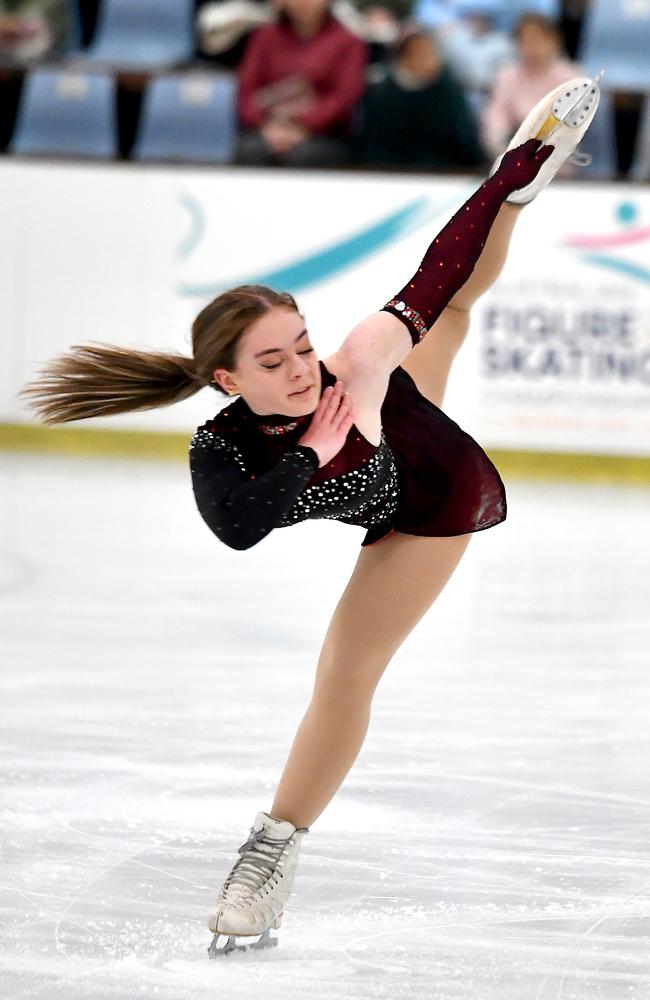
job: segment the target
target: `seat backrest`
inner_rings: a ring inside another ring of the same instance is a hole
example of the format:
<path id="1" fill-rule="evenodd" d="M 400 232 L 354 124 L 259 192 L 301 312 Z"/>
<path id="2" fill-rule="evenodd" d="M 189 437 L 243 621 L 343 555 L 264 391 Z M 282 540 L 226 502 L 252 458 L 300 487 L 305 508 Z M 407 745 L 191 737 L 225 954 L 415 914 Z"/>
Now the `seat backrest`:
<path id="1" fill-rule="evenodd" d="M 595 74 L 604 68 L 605 73 L 600 86 L 612 90 L 650 90 L 650 3 L 644 0 L 593 0 L 586 12 L 581 35 L 579 60 L 589 73 Z"/>
<path id="2" fill-rule="evenodd" d="M 482 13 L 493 18 L 497 26 L 504 31 L 510 31 L 517 20 L 523 13 L 531 13 L 540 14 L 555 20 L 559 18 L 561 13 L 561 5 L 560 0 L 454 0 L 454 6 L 457 16 L 464 16 L 471 13 Z"/>
<path id="3" fill-rule="evenodd" d="M 613 100 L 611 93 L 602 90 L 597 111 L 587 131 L 580 142 L 579 152 L 588 153 L 592 158 L 591 163 L 584 167 L 580 167 L 577 172 L 578 177 L 584 176 L 595 179 L 610 179 L 615 177 L 618 171 L 617 154 L 617 144 Z"/>
<path id="4" fill-rule="evenodd" d="M 650 182 L 650 94 L 646 94 L 640 115 L 632 163 L 630 169 L 630 177 L 634 180 L 640 182 Z"/>
<path id="5" fill-rule="evenodd" d="M 30 70 L 26 75 L 18 108 L 15 127 L 8 151 L 15 154 L 66 155 L 105 158 L 115 157 L 117 150 L 116 104 L 115 81 L 108 73 L 84 73 L 48 68 Z"/>
<path id="6" fill-rule="evenodd" d="M 169 64 L 191 59 L 194 53 L 194 0 L 102 0 L 93 42 L 87 51 L 89 56 L 94 59 L 134 65 L 146 65 Z"/>
<path id="7" fill-rule="evenodd" d="M 82 27 L 80 7 L 80 0 L 66 0 L 66 5 L 68 9 L 68 20 L 69 30 L 61 54 L 68 55 L 79 52 L 82 48 Z"/>
<path id="8" fill-rule="evenodd" d="M 135 159 L 218 162 L 230 162 L 234 152 L 236 121 L 236 79 L 233 75 L 199 72 L 161 75 L 150 80 L 144 95 L 138 131 L 130 156 Z"/>

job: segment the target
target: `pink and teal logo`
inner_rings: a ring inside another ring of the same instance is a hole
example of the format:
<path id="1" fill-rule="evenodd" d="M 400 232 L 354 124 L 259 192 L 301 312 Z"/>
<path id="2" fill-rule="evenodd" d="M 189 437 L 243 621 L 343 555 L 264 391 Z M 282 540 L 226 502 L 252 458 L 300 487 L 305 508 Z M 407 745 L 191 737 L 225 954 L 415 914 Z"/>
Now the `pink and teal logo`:
<path id="1" fill-rule="evenodd" d="M 595 266 L 609 269 L 646 283 L 650 283 L 650 268 L 616 256 L 615 251 L 619 248 L 645 243 L 650 240 L 650 226 L 639 225 L 639 208 L 633 202 L 623 201 L 616 207 L 615 218 L 619 228 L 617 232 L 600 234 L 582 234 L 566 237 L 565 245 L 580 251 L 583 260 Z"/>

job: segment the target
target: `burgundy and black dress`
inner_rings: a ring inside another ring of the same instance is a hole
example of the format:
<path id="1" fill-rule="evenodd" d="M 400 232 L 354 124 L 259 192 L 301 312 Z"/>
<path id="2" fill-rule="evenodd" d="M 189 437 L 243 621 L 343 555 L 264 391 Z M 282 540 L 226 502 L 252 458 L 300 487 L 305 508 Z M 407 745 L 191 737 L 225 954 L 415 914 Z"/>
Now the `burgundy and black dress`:
<path id="1" fill-rule="evenodd" d="M 320 469 L 316 450 L 298 443 L 311 421 L 311 414 L 296 418 L 284 415 L 258 416 L 240 397 L 196 430 L 190 445 L 190 465 L 196 502 L 203 519 L 222 542 L 238 550 L 252 547 L 273 529 L 311 518 L 329 518 L 367 528 L 362 547 L 377 542 L 394 531 L 421 536 L 453 536 L 489 528 L 506 519 L 506 495 L 500 475 L 479 444 L 418 390 L 411 376 L 399 365 L 391 374 L 381 410 L 381 438 L 379 446 L 370 444 L 353 425 L 340 452 Z M 473 269 L 501 205 L 511 192 L 529 183 L 553 149 L 531 140 L 505 154 L 496 173 L 471 197 L 433 241 L 418 270 L 403 289 L 383 307 L 404 322 L 415 346 L 424 336 Z M 321 361 L 322 391 L 337 380 Z"/>
<path id="2" fill-rule="evenodd" d="M 190 461 L 195 498 L 201 515 L 218 538 L 235 549 L 249 548 L 276 527 L 284 527 L 309 518 L 329 518 L 367 528 L 362 547 L 380 540 L 394 530 L 417 535 L 442 536 L 478 531 L 501 522 L 506 516 L 506 495 L 499 473 L 479 445 L 452 420 L 419 392 L 411 376 L 400 366 L 393 371 L 381 410 L 382 433 L 379 447 L 369 443 L 353 424 L 342 450 L 320 469 L 314 449 L 296 444 L 309 425 L 311 414 L 296 419 L 286 416 L 260 417 L 240 397 L 196 430 L 190 446 Z M 321 361 L 322 391 L 337 380 Z"/>

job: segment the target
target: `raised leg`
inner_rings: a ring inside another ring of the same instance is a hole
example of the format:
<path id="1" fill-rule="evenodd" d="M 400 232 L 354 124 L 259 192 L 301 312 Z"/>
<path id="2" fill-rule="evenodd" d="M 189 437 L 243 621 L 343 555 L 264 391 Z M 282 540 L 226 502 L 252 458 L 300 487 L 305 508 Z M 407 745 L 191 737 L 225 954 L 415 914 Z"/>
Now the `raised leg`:
<path id="1" fill-rule="evenodd" d="M 514 226 L 523 207 L 504 204 L 500 209 L 490 231 L 487 241 L 471 275 L 451 300 L 424 338 L 410 352 L 400 364 L 414 379 L 419 391 L 438 406 L 442 404 L 450 370 L 455 357 L 463 343 L 469 327 L 469 310 L 476 301 L 494 282 L 500 274 L 505 263 Z"/>
<path id="2" fill-rule="evenodd" d="M 336 792 L 359 753 L 369 724 L 372 699 L 379 680 L 399 646 L 435 600 L 452 574 L 468 544 L 471 535 L 448 537 L 421 537 L 395 532 L 374 546 L 362 549 L 349 582 L 335 610 L 320 653 L 312 698 L 295 738 L 270 811 L 273 817 L 288 820 L 296 826 L 308 826 L 317 819 Z"/>

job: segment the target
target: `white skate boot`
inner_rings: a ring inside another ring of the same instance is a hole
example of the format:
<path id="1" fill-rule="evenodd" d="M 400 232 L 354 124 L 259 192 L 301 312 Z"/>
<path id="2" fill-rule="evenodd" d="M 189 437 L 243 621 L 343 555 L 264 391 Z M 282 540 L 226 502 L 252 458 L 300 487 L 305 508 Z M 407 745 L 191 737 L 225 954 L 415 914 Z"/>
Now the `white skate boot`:
<path id="1" fill-rule="evenodd" d="M 554 146 L 555 150 L 543 164 L 534 180 L 529 184 L 508 196 L 507 203 L 527 204 L 545 187 L 576 148 L 594 117 L 600 100 L 600 89 L 598 83 L 601 73 L 595 79 L 584 77 L 575 78 L 557 87 L 546 95 L 528 114 L 513 137 L 504 153 L 531 138 L 537 138 L 545 144 Z M 494 162 L 490 176 L 497 170 L 502 158 L 502 153 Z"/>
<path id="2" fill-rule="evenodd" d="M 297 828 L 288 821 L 275 819 L 261 810 L 256 817 L 247 841 L 238 849 L 240 856 L 225 880 L 215 905 L 208 916 L 208 927 L 215 934 L 207 954 L 212 958 L 234 951 L 277 946 L 278 940 L 270 937 L 270 929 L 280 928 L 284 905 L 291 891 L 294 880 L 301 840 L 309 828 Z M 236 936 L 252 937 L 262 935 L 254 944 L 236 945 Z M 229 937 L 226 946 L 218 948 L 219 934 Z"/>

